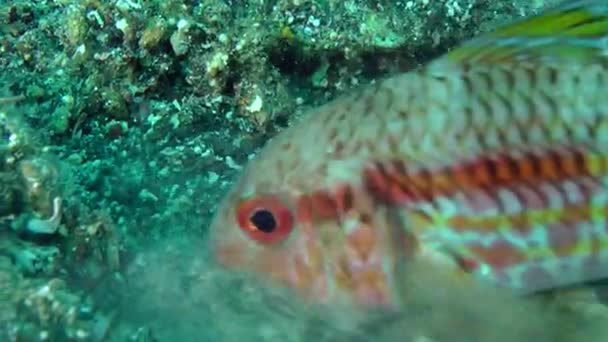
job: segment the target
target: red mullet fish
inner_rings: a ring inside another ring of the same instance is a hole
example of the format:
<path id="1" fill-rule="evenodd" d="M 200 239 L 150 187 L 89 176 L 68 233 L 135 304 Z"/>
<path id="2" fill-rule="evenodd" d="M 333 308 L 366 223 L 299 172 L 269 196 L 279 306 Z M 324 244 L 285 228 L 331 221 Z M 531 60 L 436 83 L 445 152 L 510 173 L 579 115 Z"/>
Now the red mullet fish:
<path id="1" fill-rule="evenodd" d="M 346 302 L 366 306 L 393 305 L 397 300 L 397 281 L 408 276 L 407 267 L 399 266 L 412 260 L 426 260 L 438 270 L 449 270 L 475 281 L 485 282 L 526 294 L 608 277 L 608 2 L 604 0 L 567 1 L 540 14 L 476 38 L 419 69 L 383 80 L 311 111 L 305 119 L 276 136 L 246 168 L 236 185 L 221 205 L 211 227 L 211 246 L 219 262 L 229 269 L 253 272 L 289 287 L 317 303 Z"/>

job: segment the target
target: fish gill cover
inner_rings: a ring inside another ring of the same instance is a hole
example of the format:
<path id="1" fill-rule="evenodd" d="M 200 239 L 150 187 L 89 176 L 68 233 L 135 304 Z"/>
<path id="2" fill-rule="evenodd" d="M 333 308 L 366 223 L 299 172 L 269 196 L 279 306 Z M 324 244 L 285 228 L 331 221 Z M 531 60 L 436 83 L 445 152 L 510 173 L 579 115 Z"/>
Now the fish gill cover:
<path id="1" fill-rule="evenodd" d="M 305 116 L 307 110 L 396 72 L 413 70 L 470 38 L 558 3 L 546 0 L 422 0 L 400 1 L 364 0 L 261 0 L 239 1 L 43 0 L 0 1 L 0 340 L 15 341 L 343 341 L 603 341 L 608 334 L 604 325 L 608 312 L 602 301 L 601 282 L 522 299 L 504 291 L 457 281 L 420 263 L 407 266 L 411 275 L 403 285 L 408 308 L 406 314 L 358 313 L 339 306 L 322 311 L 288 292 L 247 275 L 232 273 L 217 265 L 206 248 L 208 227 L 219 203 L 249 160 L 260 150 L 266 141 Z"/>

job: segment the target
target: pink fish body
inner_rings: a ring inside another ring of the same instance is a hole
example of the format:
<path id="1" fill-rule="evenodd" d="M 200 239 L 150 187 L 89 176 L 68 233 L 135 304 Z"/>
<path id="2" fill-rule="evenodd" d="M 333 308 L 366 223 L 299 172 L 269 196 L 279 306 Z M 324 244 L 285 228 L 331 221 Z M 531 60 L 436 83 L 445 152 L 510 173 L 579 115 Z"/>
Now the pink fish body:
<path id="1" fill-rule="evenodd" d="M 438 269 L 448 269 L 473 279 L 527 293 L 608 277 L 608 2 L 601 0 L 567 1 L 542 14 L 477 38 L 418 70 L 396 76 L 322 106 L 308 115 L 306 119 L 276 136 L 246 168 L 236 185 L 221 205 L 211 227 L 211 246 L 220 264 L 230 269 L 251 272 L 296 290 L 305 297 L 320 303 L 346 302 L 365 306 L 392 305 L 398 301 L 396 283 L 409 274 L 400 267 L 409 260 L 424 259 Z"/>

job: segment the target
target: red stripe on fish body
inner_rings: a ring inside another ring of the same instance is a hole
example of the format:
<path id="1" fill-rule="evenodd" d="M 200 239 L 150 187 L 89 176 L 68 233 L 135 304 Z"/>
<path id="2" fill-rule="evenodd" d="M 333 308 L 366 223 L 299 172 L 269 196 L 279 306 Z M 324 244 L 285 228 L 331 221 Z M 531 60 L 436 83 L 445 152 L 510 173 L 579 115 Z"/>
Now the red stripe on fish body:
<path id="1" fill-rule="evenodd" d="M 561 148 L 538 153 L 520 153 L 514 156 L 503 153 L 499 156 L 484 157 L 424 172 L 420 182 L 407 181 L 418 178 L 420 171 L 408 174 L 402 162 L 375 163 L 365 170 L 367 188 L 389 206 L 401 206 L 409 215 L 417 217 L 415 226 L 410 228 L 423 244 L 428 241 L 437 246 L 469 271 L 485 279 L 526 292 L 598 278 L 598 265 L 590 270 L 584 270 L 587 264 L 598 263 L 608 267 L 608 205 L 608 195 L 605 182 L 608 169 L 608 157 L 590 157 L 588 151 L 572 148 Z M 425 197 L 403 196 L 415 192 L 423 192 Z M 386 171 L 400 169 L 403 173 Z M 435 186 L 436 181 L 442 186 Z"/>

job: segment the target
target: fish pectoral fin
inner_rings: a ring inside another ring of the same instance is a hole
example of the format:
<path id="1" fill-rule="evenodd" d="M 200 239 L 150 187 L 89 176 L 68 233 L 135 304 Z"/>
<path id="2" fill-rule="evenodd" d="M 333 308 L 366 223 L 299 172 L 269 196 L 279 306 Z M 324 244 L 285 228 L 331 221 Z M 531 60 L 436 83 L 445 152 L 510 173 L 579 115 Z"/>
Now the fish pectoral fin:
<path id="1" fill-rule="evenodd" d="M 401 291 L 410 286 L 416 286 L 425 277 L 441 277 L 447 279 L 455 284 L 467 286 L 474 281 L 470 272 L 459 263 L 459 259 L 455 257 L 454 253 L 446 248 L 436 246 L 420 240 L 417 232 L 429 223 L 425 215 L 414 208 L 393 208 L 388 210 L 388 222 L 389 236 L 395 256 L 394 275 L 397 286 Z"/>
<path id="2" fill-rule="evenodd" d="M 522 61 L 538 61 L 536 60 L 590 62 L 608 60 L 608 2 L 604 0 L 569 0 L 562 3 L 537 15 L 503 27 L 495 31 L 471 40 L 460 47 L 450 52 L 440 60 L 464 63 L 508 63 Z"/>

